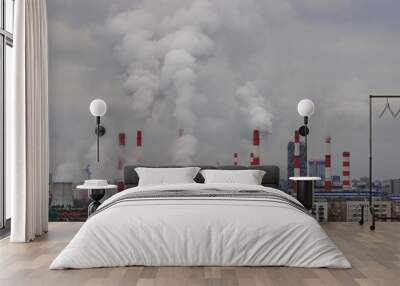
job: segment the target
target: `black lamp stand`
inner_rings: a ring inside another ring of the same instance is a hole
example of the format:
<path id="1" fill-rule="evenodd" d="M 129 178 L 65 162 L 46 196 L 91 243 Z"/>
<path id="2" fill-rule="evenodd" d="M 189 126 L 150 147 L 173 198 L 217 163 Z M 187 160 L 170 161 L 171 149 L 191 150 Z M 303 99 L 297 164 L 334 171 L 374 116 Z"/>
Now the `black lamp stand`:
<path id="1" fill-rule="evenodd" d="M 308 171 L 307 146 L 307 135 L 309 134 L 308 121 L 308 116 L 304 116 L 304 125 L 299 128 L 299 134 L 304 137 L 305 137 L 305 146 L 304 155 L 306 167 L 306 176 L 308 176 Z"/>
<path id="2" fill-rule="evenodd" d="M 97 126 L 95 130 L 95 134 L 97 135 L 97 162 L 99 162 L 99 138 L 105 134 L 105 129 L 104 127 L 100 125 L 100 116 L 96 116 L 96 122 Z"/>

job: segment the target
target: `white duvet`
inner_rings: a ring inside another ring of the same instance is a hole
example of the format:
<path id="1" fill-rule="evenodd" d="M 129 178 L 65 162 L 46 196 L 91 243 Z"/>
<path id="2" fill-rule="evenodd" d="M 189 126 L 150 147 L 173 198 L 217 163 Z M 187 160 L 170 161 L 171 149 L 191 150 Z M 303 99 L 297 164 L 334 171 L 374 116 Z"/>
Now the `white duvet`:
<path id="1" fill-rule="evenodd" d="M 228 198 L 217 198 L 153 199 L 138 201 L 126 201 L 110 206 L 87 220 L 72 240 L 51 264 L 49 269 L 105 267 L 134 265 L 157 266 L 281 266 L 351 268 L 350 264 L 341 252 L 323 230 L 315 219 L 292 206 L 255 199 L 234 199 Z M 215 188 L 227 190 L 263 190 L 283 195 L 291 200 L 296 200 L 279 190 L 252 185 L 209 184 L 181 184 L 175 185 L 135 187 L 117 194 L 105 201 L 99 208 L 103 208 L 129 192 L 139 192 L 153 190 L 201 190 L 205 188 Z"/>

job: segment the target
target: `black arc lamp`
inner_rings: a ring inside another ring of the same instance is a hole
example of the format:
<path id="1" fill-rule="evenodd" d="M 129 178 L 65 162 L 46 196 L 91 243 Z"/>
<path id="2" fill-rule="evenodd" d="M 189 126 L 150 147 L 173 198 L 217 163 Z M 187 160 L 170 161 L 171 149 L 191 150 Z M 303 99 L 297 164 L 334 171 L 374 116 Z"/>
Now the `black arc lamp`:
<path id="1" fill-rule="evenodd" d="M 100 125 L 100 118 L 106 114 L 107 109 L 107 105 L 104 100 L 100 99 L 96 99 L 91 102 L 90 107 L 90 111 L 92 115 L 96 117 L 96 125 L 95 133 L 97 136 L 97 162 L 99 162 L 99 138 L 104 135 L 106 131 L 104 127 Z"/>
<path id="2" fill-rule="evenodd" d="M 304 125 L 299 128 L 299 134 L 304 137 L 305 137 L 305 151 L 304 155 L 305 159 L 307 174 L 305 175 L 308 175 L 308 171 L 307 150 L 307 135 L 308 135 L 310 131 L 308 127 L 308 124 L 309 118 L 314 112 L 314 103 L 309 99 L 302 99 L 298 104 L 297 108 L 298 112 L 304 119 Z"/>

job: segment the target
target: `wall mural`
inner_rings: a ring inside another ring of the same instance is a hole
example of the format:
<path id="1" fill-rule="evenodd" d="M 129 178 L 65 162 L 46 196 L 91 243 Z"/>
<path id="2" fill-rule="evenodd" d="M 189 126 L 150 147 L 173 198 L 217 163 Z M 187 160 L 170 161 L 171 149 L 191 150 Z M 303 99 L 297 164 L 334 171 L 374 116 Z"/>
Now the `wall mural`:
<path id="1" fill-rule="evenodd" d="M 310 120 L 309 153 L 309 173 L 326 179 L 317 185 L 316 208 L 320 220 L 357 220 L 359 206 L 364 202 L 368 170 L 368 95 L 373 93 L 390 94 L 400 93 L 399 69 L 400 57 L 399 19 L 396 14 L 400 4 L 393 1 L 361 1 L 229 0 L 173 0 L 163 1 L 93 0 L 73 1 L 53 0 L 48 3 L 49 29 L 50 164 L 51 168 L 50 197 L 50 218 L 54 220 L 82 220 L 86 217 L 87 193 L 76 190 L 76 185 L 88 178 L 106 179 L 113 183 L 121 183 L 124 164 L 241 165 L 258 164 L 279 166 L 281 170 L 281 188 L 291 193 L 293 187 L 286 178 L 297 172 L 304 174 L 303 143 L 294 133 L 303 122 L 296 109 L 299 100 L 310 97 L 317 107 Z M 382 213 L 400 213 L 396 198 L 400 193 L 397 146 L 400 141 L 398 122 L 388 112 L 379 118 L 386 102 L 376 104 L 374 146 L 376 155 L 374 185 Z M 89 112 L 90 101 L 97 98 L 103 99 L 109 108 L 101 122 L 107 132 L 100 139 L 100 163 L 97 162 L 96 120 Z M 394 113 L 400 108 L 400 101 L 392 100 L 391 109 Z"/>

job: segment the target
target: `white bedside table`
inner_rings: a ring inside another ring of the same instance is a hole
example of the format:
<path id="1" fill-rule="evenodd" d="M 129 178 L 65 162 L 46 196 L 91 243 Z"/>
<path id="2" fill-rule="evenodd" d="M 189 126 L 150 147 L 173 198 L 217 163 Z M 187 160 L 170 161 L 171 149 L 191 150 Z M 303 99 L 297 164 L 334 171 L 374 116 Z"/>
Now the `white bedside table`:
<path id="1" fill-rule="evenodd" d="M 105 194 L 105 190 L 110 189 L 116 189 L 117 187 L 116 185 L 112 185 L 108 184 L 110 185 L 100 186 L 80 185 L 77 186 L 77 189 L 83 190 L 87 190 L 91 201 L 88 207 L 88 216 L 89 216 L 94 212 L 95 212 L 99 205 L 101 204 L 100 201 L 104 196 Z"/>
<path id="2" fill-rule="evenodd" d="M 313 203 L 313 196 L 314 182 L 322 179 L 319 177 L 314 177 L 304 176 L 302 177 L 290 177 L 289 179 L 296 182 L 298 187 L 297 190 L 297 200 L 301 202 L 307 210 L 311 210 Z"/>

